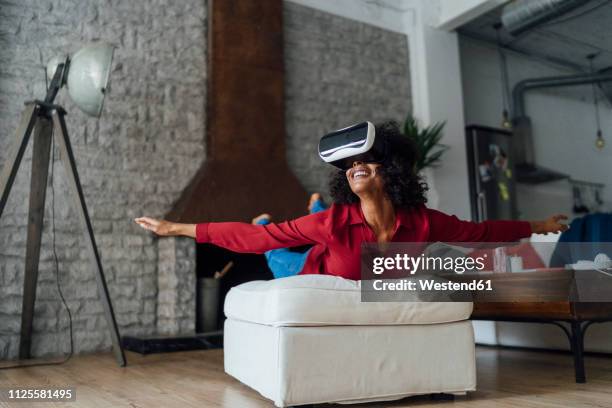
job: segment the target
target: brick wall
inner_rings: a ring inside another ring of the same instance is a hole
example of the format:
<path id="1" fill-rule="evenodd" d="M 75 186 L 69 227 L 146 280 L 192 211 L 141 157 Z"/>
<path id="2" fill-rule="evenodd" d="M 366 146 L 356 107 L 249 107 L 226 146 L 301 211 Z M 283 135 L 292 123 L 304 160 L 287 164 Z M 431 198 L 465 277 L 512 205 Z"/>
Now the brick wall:
<path id="1" fill-rule="evenodd" d="M 102 118 L 98 121 L 83 114 L 63 94 L 58 100 L 68 109 L 67 121 L 85 194 L 117 316 L 122 333 L 149 333 L 154 330 L 157 318 L 157 288 L 158 250 L 153 238 L 134 224 L 132 218 L 142 214 L 162 214 L 169 210 L 181 190 L 199 167 L 204 156 L 206 53 L 206 3 L 202 0 L 170 1 L 22 0 L 17 2 L 0 1 L 0 165 L 4 164 L 24 100 L 43 97 L 45 92 L 42 64 L 58 53 L 76 50 L 88 41 L 98 38 L 117 44 L 110 96 L 106 100 Z M 76 352 L 102 349 L 111 345 L 86 250 L 81 245 L 82 235 L 66 191 L 61 163 L 56 163 L 54 184 L 56 237 L 60 279 L 74 319 Z M 31 149 L 30 145 L 0 224 L 0 358 L 16 357 L 20 320 Z M 68 319 L 58 299 L 51 249 L 51 192 L 48 188 L 34 328 L 33 354 L 37 356 L 68 351 Z"/>
<path id="2" fill-rule="evenodd" d="M 143 214 L 159 215 L 168 211 L 204 158 L 205 101 L 206 5 L 204 0 L 107 1 L 85 0 L 23 0 L 19 2 L 0 1 L 0 166 L 4 164 L 24 100 L 44 96 L 43 63 L 64 50 L 74 51 L 91 39 L 104 39 L 117 44 L 111 90 L 100 122 L 85 116 L 64 95 L 58 99 L 70 111 L 67 120 L 84 189 L 118 321 L 122 334 L 172 333 L 192 328 L 195 308 L 195 264 L 193 243 L 188 240 L 154 239 L 134 225 L 131 218 Z M 328 169 L 316 156 L 316 143 L 323 132 L 362 120 L 401 119 L 411 109 L 406 36 L 285 2 L 286 117 L 288 162 L 309 191 L 326 191 Z M 81 233 L 66 193 L 61 164 L 56 163 L 54 184 L 56 237 L 60 281 L 73 315 L 76 352 L 108 349 L 110 342 L 87 253 L 81 246 Z M 0 225 L 0 359 L 17 356 L 20 319 L 31 147 L 27 152 Z M 68 351 L 68 323 L 57 293 L 51 246 L 51 192 L 48 188 L 34 329 L 33 355 L 41 356 Z"/>

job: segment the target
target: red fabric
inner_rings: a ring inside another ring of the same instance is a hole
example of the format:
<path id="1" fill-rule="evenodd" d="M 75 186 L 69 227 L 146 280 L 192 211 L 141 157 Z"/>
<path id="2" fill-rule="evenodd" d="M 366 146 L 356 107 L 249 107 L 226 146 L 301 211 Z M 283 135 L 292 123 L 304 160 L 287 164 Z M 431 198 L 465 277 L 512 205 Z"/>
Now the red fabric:
<path id="1" fill-rule="evenodd" d="M 329 209 L 292 220 L 276 224 L 258 225 L 237 222 L 203 223 L 196 225 L 196 240 L 200 243 L 211 243 L 236 252 L 263 253 L 271 249 L 291 247 L 313 244 L 301 274 L 328 274 L 356 280 L 360 280 L 360 247 L 362 242 L 377 242 L 376 236 L 365 220 L 359 204 L 341 205 L 334 204 Z M 456 217 L 423 206 L 412 210 L 397 210 L 393 242 L 502 242 L 515 241 L 531 235 L 530 223 L 523 221 L 487 221 L 480 223 L 460 220 Z"/>

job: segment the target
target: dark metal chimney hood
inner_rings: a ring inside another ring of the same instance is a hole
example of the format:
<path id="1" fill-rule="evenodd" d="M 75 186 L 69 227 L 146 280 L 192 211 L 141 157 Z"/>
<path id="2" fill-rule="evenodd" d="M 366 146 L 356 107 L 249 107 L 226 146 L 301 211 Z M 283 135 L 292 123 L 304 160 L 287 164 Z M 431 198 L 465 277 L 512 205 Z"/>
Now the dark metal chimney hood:
<path id="1" fill-rule="evenodd" d="M 513 100 L 513 155 L 515 162 L 516 179 L 520 182 L 533 184 L 554 181 L 570 177 L 569 175 L 540 166 L 536 164 L 531 122 L 525 111 L 525 92 L 532 89 L 554 87 L 573 86 L 612 81 L 612 71 L 598 73 L 536 78 L 528 79 L 521 81 L 514 86 L 512 94 Z"/>
<path id="2" fill-rule="evenodd" d="M 209 0 L 207 109 L 206 160 L 166 217 L 173 221 L 192 223 L 206 221 L 247 221 L 260 213 L 269 212 L 277 222 L 306 214 L 307 194 L 289 167 L 286 159 L 284 103 L 283 0 L 268 0 L 260 2 L 249 0 Z"/>

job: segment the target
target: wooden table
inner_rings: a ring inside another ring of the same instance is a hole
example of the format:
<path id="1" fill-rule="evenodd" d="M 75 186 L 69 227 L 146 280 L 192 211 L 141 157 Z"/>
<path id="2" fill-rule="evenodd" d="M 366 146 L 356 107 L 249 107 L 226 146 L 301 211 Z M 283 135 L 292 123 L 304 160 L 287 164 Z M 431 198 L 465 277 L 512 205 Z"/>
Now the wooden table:
<path id="1" fill-rule="evenodd" d="M 586 331 L 592 324 L 612 321 L 612 276 L 593 270 L 583 270 L 550 269 L 531 272 L 491 274 L 486 272 L 460 275 L 451 279 L 455 281 L 462 281 L 478 276 L 482 278 L 494 276 L 495 284 L 500 283 L 511 301 L 506 302 L 494 301 L 485 294 L 476 294 L 471 319 L 516 322 L 535 322 L 553 324 L 561 328 L 568 338 L 574 359 L 575 379 L 578 384 L 586 382 L 583 354 L 584 350 L 584 336 Z"/>

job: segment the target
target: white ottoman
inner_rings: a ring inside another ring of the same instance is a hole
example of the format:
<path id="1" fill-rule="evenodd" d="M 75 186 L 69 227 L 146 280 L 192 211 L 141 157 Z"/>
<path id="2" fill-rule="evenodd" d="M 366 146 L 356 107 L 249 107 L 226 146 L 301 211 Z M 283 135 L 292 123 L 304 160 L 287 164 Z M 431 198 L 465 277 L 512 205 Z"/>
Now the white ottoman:
<path id="1" fill-rule="evenodd" d="M 398 399 L 412 395 L 438 393 L 461 394 L 476 389 L 475 352 L 472 324 L 467 320 L 472 312 L 472 303 L 383 302 L 373 303 L 361 302 L 360 282 L 327 275 L 299 275 L 278 280 L 249 282 L 230 289 L 225 302 L 224 360 L 225 372 L 272 400 L 277 407 L 330 402 L 347 403 Z"/>

